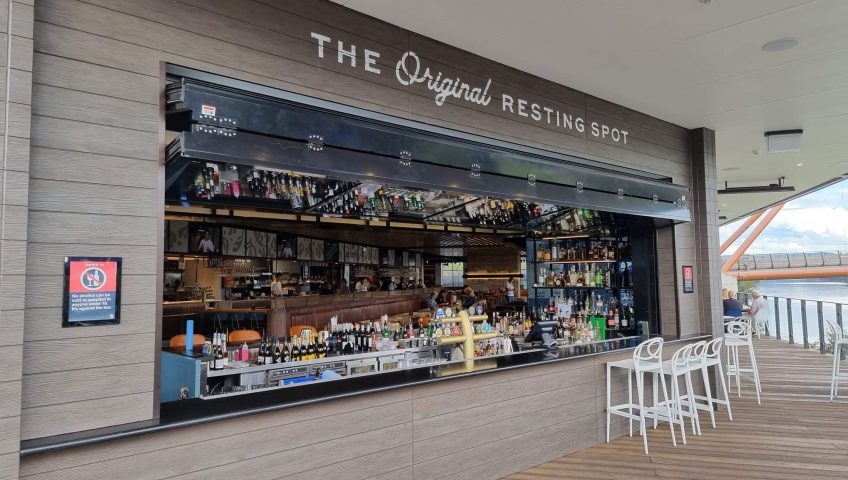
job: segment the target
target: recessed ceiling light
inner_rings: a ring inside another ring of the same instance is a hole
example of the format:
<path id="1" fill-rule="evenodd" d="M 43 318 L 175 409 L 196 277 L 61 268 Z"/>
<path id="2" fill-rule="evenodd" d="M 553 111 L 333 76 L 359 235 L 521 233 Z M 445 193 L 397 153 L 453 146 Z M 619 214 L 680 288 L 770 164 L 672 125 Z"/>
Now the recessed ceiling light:
<path id="1" fill-rule="evenodd" d="M 762 46 L 762 50 L 768 52 L 778 52 L 788 50 L 795 47 L 799 45 L 799 40 L 792 38 L 782 38 L 767 43 Z"/>
<path id="2" fill-rule="evenodd" d="M 796 164 L 796 167 L 801 167 L 805 164 L 802 162 L 800 162 Z"/>

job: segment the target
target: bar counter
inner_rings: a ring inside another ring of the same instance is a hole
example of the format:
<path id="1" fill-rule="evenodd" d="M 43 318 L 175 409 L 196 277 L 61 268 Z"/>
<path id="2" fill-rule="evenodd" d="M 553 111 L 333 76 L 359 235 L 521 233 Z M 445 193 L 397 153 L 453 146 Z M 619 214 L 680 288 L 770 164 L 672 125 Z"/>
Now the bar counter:
<path id="1" fill-rule="evenodd" d="M 249 415 L 258 414 L 368 394 L 525 368 L 530 368 L 612 354 L 627 354 L 641 341 L 642 337 L 630 337 L 579 345 L 568 345 L 552 351 L 545 349 L 533 349 L 506 355 L 402 369 L 330 380 L 324 380 L 291 386 L 253 391 L 248 394 L 223 395 L 206 399 L 199 398 L 163 403 L 160 410 L 161 416 L 156 420 L 24 441 L 21 446 L 22 456 L 86 445 Z M 695 335 L 681 338 L 666 338 L 667 344 L 690 342 L 708 339 L 711 335 Z M 668 349 L 669 356 L 673 349 Z"/>

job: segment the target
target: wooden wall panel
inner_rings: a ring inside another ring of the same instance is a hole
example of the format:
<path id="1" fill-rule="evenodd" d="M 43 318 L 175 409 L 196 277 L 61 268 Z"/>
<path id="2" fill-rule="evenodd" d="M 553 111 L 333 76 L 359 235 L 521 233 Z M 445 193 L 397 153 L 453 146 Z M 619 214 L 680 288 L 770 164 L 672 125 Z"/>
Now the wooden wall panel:
<path id="1" fill-rule="evenodd" d="M 25 289 L 25 268 L 27 260 L 28 219 L 26 213 L 29 202 L 29 145 L 31 118 L 31 88 L 33 13 L 33 5 L 9 0 L 0 0 L 0 47 L 3 51 L 0 55 L 0 113 L 0 198 L 0 480 L 18 479 L 21 410 Z"/>
<path id="2" fill-rule="evenodd" d="M 114 396 L 122 396 L 150 391 L 150 386 L 135 380 L 139 378 L 145 378 L 152 375 L 153 362 L 147 362 L 107 367 L 27 375 L 25 378 L 26 384 L 21 402 L 24 408 L 52 405 L 57 399 L 51 394 L 51 390 L 60 389 L 64 392 L 61 401 L 70 402 L 76 402 Z"/>
<path id="3" fill-rule="evenodd" d="M 239 418 L 23 458 L 21 478 L 33 480 L 111 479 L 120 477 L 121 472 L 133 472 L 133 480 L 176 478 L 197 479 L 238 476 L 240 472 L 267 472 L 266 478 L 324 478 L 357 479 L 375 478 L 458 479 L 498 478 L 598 443 L 605 432 L 604 415 L 606 362 L 630 357 L 631 351 L 616 353 L 489 374 Z M 614 399 L 626 397 L 626 378 L 617 371 L 613 381 Z M 552 379 L 571 379 L 566 387 L 550 389 Z M 625 433 L 626 422 L 615 421 L 614 437 Z M 685 343 L 669 345 L 664 353 L 667 358 Z"/>
<path id="4" fill-rule="evenodd" d="M 20 439 L 24 440 L 62 434 L 68 431 L 78 431 L 140 421 L 147 420 L 153 407 L 153 395 L 151 391 L 141 393 L 119 396 L 112 396 L 91 400 L 76 401 L 52 405 L 26 408 L 27 421 L 21 423 Z"/>
<path id="5" fill-rule="evenodd" d="M 148 334 L 122 335 L 115 335 L 107 339 L 96 337 L 87 337 L 27 342 L 27 347 L 24 352 L 24 374 L 32 374 L 50 372 L 69 371 L 82 368 L 96 368 L 105 366 L 152 362 L 154 350 L 149 346 L 155 344 L 152 333 Z"/>

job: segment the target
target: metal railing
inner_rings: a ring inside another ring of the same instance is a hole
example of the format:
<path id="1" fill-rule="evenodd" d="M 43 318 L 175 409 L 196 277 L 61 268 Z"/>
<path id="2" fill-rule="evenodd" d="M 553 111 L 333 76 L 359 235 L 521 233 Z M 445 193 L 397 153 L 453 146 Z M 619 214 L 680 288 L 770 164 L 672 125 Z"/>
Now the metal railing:
<path id="1" fill-rule="evenodd" d="M 762 254 L 747 254 L 740 257 L 730 270 L 741 271 L 786 268 L 806 268 L 815 267 L 848 266 L 848 252 L 838 251 L 820 251 L 818 252 L 782 253 Z M 723 254 L 722 263 L 731 257 Z"/>
<path id="2" fill-rule="evenodd" d="M 769 303 L 769 310 L 766 335 L 786 340 L 791 344 L 803 344 L 804 348 L 816 347 L 821 353 L 826 353 L 828 344 L 831 340 L 827 338 L 827 334 L 824 324 L 825 319 L 829 319 L 835 322 L 844 329 L 843 319 L 845 315 L 845 304 L 836 302 L 769 296 L 763 296 Z M 739 299 L 748 305 L 751 294 L 739 293 Z"/>

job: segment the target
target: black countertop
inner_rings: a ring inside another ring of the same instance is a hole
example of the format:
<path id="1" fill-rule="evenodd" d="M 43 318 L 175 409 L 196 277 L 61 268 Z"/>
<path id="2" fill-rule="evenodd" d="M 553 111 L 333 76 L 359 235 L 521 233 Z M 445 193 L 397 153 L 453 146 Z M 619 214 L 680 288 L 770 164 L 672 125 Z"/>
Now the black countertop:
<path id="1" fill-rule="evenodd" d="M 640 336 L 585 345 L 570 345 L 551 351 L 538 349 L 502 356 L 458 362 L 453 362 L 325 381 L 316 381 L 289 387 L 254 391 L 236 395 L 223 395 L 219 398 L 193 399 L 165 403 L 161 405 L 159 419 L 67 434 L 22 441 L 19 455 L 23 456 L 96 443 L 231 418 L 273 411 L 353 396 L 508 370 L 632 349 L 641 341 Z M 666 338 L 666 342 L 689 341 L 710 338 L 710 335 L 694 335 L 680 338 Z"/>

